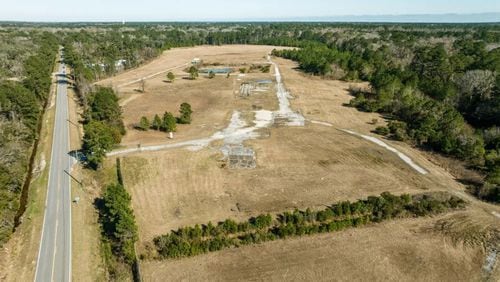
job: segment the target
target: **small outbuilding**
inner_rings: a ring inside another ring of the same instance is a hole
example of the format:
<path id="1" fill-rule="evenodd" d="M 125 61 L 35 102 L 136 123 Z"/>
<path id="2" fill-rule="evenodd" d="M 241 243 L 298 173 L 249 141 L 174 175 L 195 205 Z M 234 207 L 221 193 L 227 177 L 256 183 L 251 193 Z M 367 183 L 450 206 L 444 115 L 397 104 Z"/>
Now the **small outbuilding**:
<path id="1" fill-rule="evenodd" d="M 193 63 L 191 64 L 197 66 L 202 64 L 202 60 L 199 58 L 194 58 L 191 63 Z"/>

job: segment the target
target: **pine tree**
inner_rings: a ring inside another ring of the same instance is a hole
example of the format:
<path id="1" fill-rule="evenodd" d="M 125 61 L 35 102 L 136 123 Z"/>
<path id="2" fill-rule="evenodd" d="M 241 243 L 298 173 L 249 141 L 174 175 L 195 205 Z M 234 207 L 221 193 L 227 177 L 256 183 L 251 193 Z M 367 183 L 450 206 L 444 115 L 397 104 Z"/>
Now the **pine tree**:
<path id="1" fill-rule="evenodd" d="M 168 81 L 170 82 L 174 82 L 175 78 L 175 76 L 172 72 L 168 72 L 167 77 Z"/>
<path id="2" fill-rule="evenodd" d="M 162 123 L 162 129 L 169 133 L 177 131 L 176 130 L 176 118 L 169 112 L 165 112 Z"/>
<path id="3" fill-rule="evenodd" d="M 179 112 L 180 112 L 180 116 L 178 120 L 179 123 L 182 124 L 190 124 L 191 122 L 191 117 L 192 111 L 191 106 L 190 104 L 185 102 L 181 104 Z"/>
<path id="4" fill-rule="evenodd" d="M 144 131 L 147 131 L 150 127 L 150 123 L 148 119 L 146 118 L 148 117 L 143 116 L 140 121 L 139 128 Z"/>
<path id="5" fill-rule="evenodd" d="M 160 130 L 162 127 L 162 121 L 160 117 L 156 114 L 154 117 L 152 124 L 152 128 L 156 130 Z"/>
<path id="6" fill-rule="evenodd" d="M 195 66 L 191 66 L 189 70 L 190 77 L 193 81 L 194 80 L 199 76 L 198 71 L 198 70 Z"/>

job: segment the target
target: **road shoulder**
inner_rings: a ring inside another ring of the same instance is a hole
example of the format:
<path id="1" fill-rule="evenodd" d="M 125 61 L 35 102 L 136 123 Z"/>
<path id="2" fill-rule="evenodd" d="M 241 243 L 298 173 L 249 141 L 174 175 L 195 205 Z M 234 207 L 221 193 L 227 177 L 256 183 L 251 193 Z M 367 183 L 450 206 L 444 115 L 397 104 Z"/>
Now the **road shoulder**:
<path id="1" fill-rule="evenodd" d="M 72 202 L 72 277 L 73 281 L 106 281 L 106 272 L 100 249 L 100 231 L 98 221 L 98 215 L 93 204 L 95 198 L 99 196 L 99 191 L 92 188 L 93 186 L 84 179 L 85 173 L 79 164 L 73 165 L 71 174 L 74 178 L 71 183 L 72 191 L 72 200 L 79 198 L 78 203 Z M 69 130 L 70 134 L 70 151 L 80 150 L 83 136 L 83 128 L 81 122 L 82 110 L 79 104 L 78 98 L 75 92 L 72 88 L 68 88 L 68 101 L 70 126 Z M 76 181 L 83 181 L 82 185 Z"/>
<path id="2" fill-rule="evenodd" d="M 0 281 L 30 281 L 34 278 L 40 242 L 41 233 L 44 215 L 48 178 L 50 166 L 55 110 L 55 93 L 57 85 L 55 75 L 53 75 L 49 101 L 43 120 L 38 151 L 36 155 L 32 181 L 29 192 L 26 210 L 23 216 L 23 221 L 11 238 L 0 251 L 0 269 L 2 269 L 0 276 Z M 58 63 L 54 69 L 58 69 L 59 65 Z"/>

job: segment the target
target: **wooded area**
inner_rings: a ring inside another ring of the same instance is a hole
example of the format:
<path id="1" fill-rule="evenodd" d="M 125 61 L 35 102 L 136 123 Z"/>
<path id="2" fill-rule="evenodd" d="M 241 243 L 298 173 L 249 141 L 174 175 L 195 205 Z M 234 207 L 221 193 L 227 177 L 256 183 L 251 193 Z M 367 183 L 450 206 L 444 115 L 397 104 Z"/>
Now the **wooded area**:
<path id="1" fill-rule="evenodd" d="M 138 228 L 135 221 L 135 217 L 131 205 L 131 197 L 125 189 L 121 170 L 120 159 L 117 159 L 116 167 L 117 177 L 117 183 L 110 184 L 105 187 L 101 198 L 96 199 L 95 205 L 99 211 L 99 219 L 101 226 L 103 255 L 110 275 L 112 280 L 120 280 L 120 277 L 128 277 L 128 271 L 130 266 L 135 277 L 138 275 L 134 268 L 137 261 L 135 247 L 135 243 L 138 239 Z"/>
<path id="2" fill-rule="evenodd" d="M 472 167 L 488 175 L 482 187 L 474 187 L 473 192 L 483 199 L 495 202 L 500 201 L 500 109 L 500 48 L 486 48 L 493 35 L 485 31 L 481 33 L 470 33 L 459 35 L 448 32 L 443 33 L 443 42 L 427 45 L 419 32 L 409 30 L 408 32 L 380 33 L 384 40 L 367 40 L 360 37 L 341 42 L 329 42 L 320 37 L 313 42 L 302 43 L 303 48 L 294 50 L 273 51 L 274 55 L 298 61 L 300 68 L 306 72 L 327 77 L 331 76 L 349 81 L 364 80 L 370 82 L 372 90 L 351 89 L 356 98 L 351 101 L 351 105 L 363 111 L 377 111 L 387 115 L 394 120 L 389 123 L 389 129 L 378 128 L 377 131 L 400 141 L 406 141 L 467 161 Z"/>
<path id="3" fill-rule="evenodd" d="M 9 75 L 20 75 L 18 80 L 5 80 L 0 75 L 0 215 L 0 246 L 8 239 L 14 228 L 15 217 L 19 209 L 22 190 L 27 177 L 30 158 L 35 142 L 38 137 L 41 120 L 48 99 L 51 82 L 51 74 L 54 67 L 58 45 L 57 39 L 53 34 L 46 32 L 22 33 L 22 37 L 29 41 L 35 46 L 35 50 L 30 50 L 27 57 L 24 52 L 29 52 L 23 49 L 12 51 L 7 64 L 18 65 L 19 69 Z M 15 40 L 21 34 L 10 34 L 10 39 Z M 21 62 L 13 62 L 20 58 Z"/>
<path id="4" fill-rule="evenodd" d="M 86 106 L 84 121 L 84 133 L 82 150 L 86 158 L 86 162 L 89 167 L 96 169 L 101 165 L 106 153 L 110 151 L 113 147 L 121 142 L 122 136 L 126 133 L 122 118 L 122 110 L 118 103 L 118 98 L 111 88 L 98 87 L 87 95 L 85 96 Z"/>

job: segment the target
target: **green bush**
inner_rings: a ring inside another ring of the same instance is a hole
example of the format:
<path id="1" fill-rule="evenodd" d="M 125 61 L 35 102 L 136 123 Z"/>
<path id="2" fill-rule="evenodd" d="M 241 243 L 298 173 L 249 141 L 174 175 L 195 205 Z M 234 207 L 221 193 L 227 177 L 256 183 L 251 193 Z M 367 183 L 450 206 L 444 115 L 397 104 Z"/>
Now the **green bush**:
<path id="1" fill-rule="evenodd" d="M 370 197 L 366 200 L 360 200 L 353 203 L 346 201 L 335 204 L 323 210 L 315 211 L 308 209 L 304 210 L 286 211 L 276 216 L 278 220 L 274 221 L 272 216 L 268 214 L 251 218 L 246 222 L 238 223 L 230 219 L 221 222 L 215 227 L 210 222 L 199 230 L 199 226 L 182 228 L 169 234 L 156 237 L 154 243 L 161 257 L 166 258 L 173 258 L 186 257 L 208 252 L 217 251 L 225 248 L 236 247 L 290 237 L 337 231 L 374 222 L 411 216 L 424 216 L 430 214 L 440 213 L 450 209 L 460 208 L 464 206 L 464 201 L 453 196 L 428 194 L 412 196 L 406 195 L 396 196 L 386 192 L 377 197 Z"/>
<path id="2" fill-rule="evenodd" d="M 374 133 L 384 136 L 385 136 L 389 135 L 390 131 L 387 127 L 383 126 L 381 126 L 377 127 L 374 131 Z"/>

